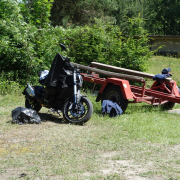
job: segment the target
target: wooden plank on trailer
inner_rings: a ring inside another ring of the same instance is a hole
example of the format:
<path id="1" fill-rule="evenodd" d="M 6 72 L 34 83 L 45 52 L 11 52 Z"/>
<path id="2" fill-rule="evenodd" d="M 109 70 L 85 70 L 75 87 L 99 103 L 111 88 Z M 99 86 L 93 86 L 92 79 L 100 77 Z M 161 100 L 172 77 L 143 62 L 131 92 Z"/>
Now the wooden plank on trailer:
<path id="1" fill-rule="evenodd" d="M 145 73 L 140 71 L 130 70 L 131 69 L 122 68 L 110 65 L 108 65 L 101 63 L 96 62 L 92 62 L 91 65 L 92 67 L 96 67 L 101 68 L 112 70 L 118 72 L 125 73 L 137 76 L 140 76 L 152 79 L 154 75 L 154 74 Z"/>
<path id="2" fill-rule="evenodd" d="M 155 76 L 154 74 L 146 73 L 139 71 L 132 70 L 124 68 L 116 67 L 117 66 L 108 65 L 101 63 L 96 62 L 92 62 L 91 65 L 93 67 L 102 68 L 112 70 L 118 72 L 126 73 L 129 74 L 137 76 L 140 76 L 148 78 L 153 79 L 154 75 Z M 169 82 L 172 81 L 172 78 L 167 78 L 163 81 Z"/>
<path id="3" fill-rule="evenodd" d="M 145 82 L 145 79 L 143 77 L 135 76 L 124 74 L 111 72 L 107 71 L 94 68 L 87 66 L 82 65 L 75 63 L 71 62 L 74 66 L 79 68 L 80 69 L 86 70 L 92 72 L 96 72 L 96 73 L 104 75 L 110 77 L 115 77 L 123 79 L 132 80 L 139 82 Z"/>

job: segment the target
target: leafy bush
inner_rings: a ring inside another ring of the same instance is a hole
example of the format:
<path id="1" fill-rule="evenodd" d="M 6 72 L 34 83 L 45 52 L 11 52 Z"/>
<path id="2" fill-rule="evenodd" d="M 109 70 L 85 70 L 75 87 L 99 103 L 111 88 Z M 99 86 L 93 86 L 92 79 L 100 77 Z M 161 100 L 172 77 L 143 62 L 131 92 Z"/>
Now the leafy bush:
<path id="1" fill-rule="evenodd" d="M 17 76 L 17 74 L 12 74 L 15 72 L 11 71 L 13 72 L 4 73 L 6 72 L 1 72 L 0 81 L 0 93 L 1 95 L 14 94 L 22 94 L 22 90 L 23 92 L 22 88 L 23 88 L 20 84 L 18 79 L 15 80 L 17 81 L 13 81 L 12 78 L 14 76 L 18 77 Z"/>
<path id="2" fill-rule="evenodd" d="M 70 49 L 70 55 L 74 61 L 78 63 L 87 65 L 94 61 L 116 66 L 121 67 L 142 71 L 146 70 L 146 63 L 147 59 L 154 53 L 149 50 L 147 34 L 141 26 L 142 21 L 139 17 L 134 19 L 128 19 L 128 34 L 125 36 L 123 36 L 119 28 L 119 27 L 107 24 L 103 24 L 99 21 L 94 27 L 84 26 L 86 27 L 75 27 L 77 28 L 67 30 L 68 32 L 65 37 L 65 41 L 68 45 Z"/>
<path id="3" fill-rule="evenodd" d="M 53 27 L 47 24 L 45 20 L 46 27 L 39 29 L 39 23 L 37 27 L 29 20 L 29 23 L 23 16 L 17 0 L 0 0 L 0 31 L 2 32 L 0 36 L 0 73 L 4 72 L 6 75 L 11 76 L 11 81 L 18 81 L 22 84 L 24 84 L 28 81 L 33 82 L 37 82 L 37 72 L 41 70 L 49 69 L 56 53 L 60 52 L 59 42 L 64 43 L 69 48 L 69 55 L 74 62 L 86 65 L 88 65 L 93 61 L 99 62 L 120 67 L 143 71 L 146 69 L 146 61 L 153 52 L 150 52 L 147 44 L 148 40 L 146 33 L 141 26 L 142 21 L 139 17 L 134 19 L 127 19 L 128 24 L 127 29 L 128 35 L 123 36 L 119 27 L 108 24 L 104 24 L 101 20 L 96 19 L 96 24 L 92 27 L 87 26 L 65 29 L 61 26 Z"/>
<path id="4" fill-rule="evenodd" d="M 24 22 L 23 18 L 20 12 L 17 1 L 3 0 L 1 1 L 0 2 L 0 9 L 2 9 L 5 11 L 1 12 L 0 27 L 0 31 L 2 32 L 0 38 L 1 45 L 0 46 L 0 69 L 2 73 L 2 71 L 9 72 L 17 72 L 20 79 L 25 79 L 27 74 L 31 74 L 30 70 L 31 65 L 35 60 L 34 56 L 36 53 L 34 49 L 34 45 L 30 39 L 34 37 L 37 30 L 35 26 L 32 26 Z"/>
<path id="5" fill-rule="evenodd" d="M 52 48 L 51 43 L 55 38 L 50 36 L 54 36 L 53 32 L 49 32 L 53 29 L 47 25 L 46 28 L 39 29 L 31 23 L 27 23 L 21 13 L 21 10 L 19 6 L 19 2 L 16 0 L 10 1 L 12 0 L 2 0 L 0 3 L 0 31 L 2 32 L 0 35 L 0 60 L 1 58 L 0 65 L 0 72 L 4 71 L 6 74 L 11 73 L 11 79 L 15 81 L 18 78 L 20 82 L 24 84 L 27 80 L 34 81 L 36 80 L 36 76 L 38 71 L 43 67 L 47 67 L 44 61 L 44 55 L 48 57 L 47 52 L 53 52 Z M 46 45 L 47 49 L 44 49 Z M 51 49 L 51 51 L 46 50 Z"/>
<path id="6" fill-rule="evenodd" d="M 11 81 L 7 80 L 5 81 L 0 81 L 0 93 L 1 95 L 14 94 L 20 94 L 18 95 L 22 94 L 23 89 L 24 88 L 20 86 L 19 83 L 18 83 L 14 81 Z"/>

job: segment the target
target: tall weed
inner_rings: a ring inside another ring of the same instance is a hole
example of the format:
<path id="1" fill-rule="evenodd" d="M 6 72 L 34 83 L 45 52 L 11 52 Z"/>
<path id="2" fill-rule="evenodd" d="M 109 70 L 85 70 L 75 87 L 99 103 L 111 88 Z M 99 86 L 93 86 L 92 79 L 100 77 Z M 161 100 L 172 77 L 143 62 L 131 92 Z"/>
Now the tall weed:
<path id="1" fill-rule="evenodd" d="M 18 95 L 22 94 L 23 88 L 20 84 L 14 81 L 10 81 L 6 80 L 5 81 L 1 81 L 0 84 L 0 94 L 2 95 L 13 94 Z"/>

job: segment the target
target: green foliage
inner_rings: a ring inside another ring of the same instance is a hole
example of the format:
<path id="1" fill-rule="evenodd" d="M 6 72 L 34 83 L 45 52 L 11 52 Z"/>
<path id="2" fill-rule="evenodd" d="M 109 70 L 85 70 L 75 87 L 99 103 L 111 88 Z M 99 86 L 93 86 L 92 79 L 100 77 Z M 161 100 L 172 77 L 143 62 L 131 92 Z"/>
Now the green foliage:
<path id="1" fill-rule="evenodd" d="M 155 0 L 157 1 L 146 0 L 145 3 L 148 4 L 147 7 L 147 11 L 144 11 L 144 16 L 147 20 L 146 24 L 145 22 L 145 27 L 151 34 L 166 35 L 179 35 L 180 33 L 180 10 L 179 12 L 180 6 L 180 1 L 178 0 L 170 0 L 172 1 L 166 0 Z"/>
<path id="2" fill-rule="evenodd" d="M 64 27 L 73 26 L 81 26 L 88 25 L 88 26 L 94 23 L 94 18 L 100 18 L 105 22 L 112 22 L 114 23 L 116 21 L 112 13 L 115 10 L 117 10 L 117 1 L 115 0 L 75 0 L 77 1 L 71 0 L 65 0 L 67 1 L 59 0 L 54 0 L 54 1 L 51 13 L 51 21 L 54 26 L 59 25 L 63 25 Z"/>
<path id="3" fill-rule="evenodd" d="M 55 1 L 53 0 L 33 0 L 31 1 L 27 0 L 23 0 L 20 4 L 19 6 L 21 7 L 21 11 L 26 22 L 30 23 L 34 25 L 39 28 L 42 28 L 47 27 L 50 22 L 49 17 L 52 15 L 50 15 L 52 4 Z"/>
<path id="4" fill-rule="evenodd" d="M 0 39 L 0 72 L 4 72 L 11 75 L 11 80 L 19 80 L 20 83 L 24 83 L 28 81 L 32 82 L 37 82 L 37 72 L 44 69 L 49 69 L 55 56 L 60 50 L 59 43 L 64 43 L 69 48 L 69 56 L 73 59 L 71 60 L 81 64 L 88 65 L 93 61 L 99 62 L 116 66 L 138 70 L 142 71 L 146 69 L 145 62 L 153 52 L 149 52 L 147 35 L 142 27 L 143 22 L 139 15 L 139 17 L 132 19 L 126 18 L 126 36 L 123 35 L 121 29 L 117 26 L 112 25 L 112 23 L 104 23 L 104 20 L 100 19 L 95 19 L 96 23 L 92 26 L 87 26 L 82 27 L 78 26 L 74 28 L 65 29 L 60 26 L 53 27 L 48 24 L 48 14 L 52 1 L 43 1 L 46 13 L 42 15 L 44 19 L 40 19 L 41 16 L 36 8 L 40 6 L 40 1 L 31 1 L 34 8 L 35 14 L 31 14 L 28 4 L 22 3 L 19 4 L 17 0 L 2 0 L 0 3 L 1 11 L 0 28 L 1 32 Z M 37 16 L 39 16 L 39 21 L 32 20 Z M 107 4 L 106 0 L 104 3 Z M 97 3 L 98 1 L 93 2 Z"/>
<path id="5" fill-rule="evenodd" d="M 37 81 L 37 72 L 43 69 L 49 69 L 52 61 L 55 56 L 60 50 L 59 43 L 63 43 L 69 47 L 69 54 L 73 61 L 81 64 L 88 65 L 93 61 L 95 61 L 103 63 L 142 71 L 145 70 L 145 61 L 153 53 L 149 51 L 147 44 L 148 40 L 146 36 L 146 33 L 141 26 L 142 22 L 141 18 L 128 19 L 127 25 L 128 32 L 128 36 L 123 36 L 118 26 L 114 26 L 110 24 L 104 23 L 100 20 L 96 18 L 96 24 L 92 27 L 87 26 L 68 29 L 65 29 L 59 26 L 55 27 L 49 26 L 39 29 L 35 26 L 25 21 L 20 13 L 20 10 L 17 3 L 16 5 L 9 0 L 8 7 L 16 7 L 13 13 L 9 11 L 5 14 L 12 13 L 12 16 L 3 16 L 0 22 L 0 28 L 4 31 L 1 37 L 0 56 L 2 60 L 0 63 L 1 67 L 1 72 L 3 71 L 7 73 L 10 71 L 13 78 L 12 80 L 19 79 L 23 84 L 27 81 Z M 137 38 L 138 35 L 142 37 Z"/>
<path id="6" fill-rule="evenodd" d="M 103 20 L 103 22 L 110 22 L 119 26 L 122 32 L 126 34 L 126 30 L 127 24 L 126 17 L 131 18 L 138 17 L 138 14 L 140 14 L 141 18 L 147 19 L 143 26 L 148 32 L 154 35 L 179 35 L 180 29 L 180 1 L 176 0 L 158 0 L 154 1 L 150 0 L 111 0 L 113 1 L 107 0 L 75 0 L 77 1 L 69 0 L 64 1 L 60 0 L 54 0 L 54 1 L 51 13 L 51 21 L 53 26 L 59 25 L 63 25 L 65 27 L 72 26 L 70 27 L 77 26 L 82 26 L 86 25 L 90 26 L 94 24 L 94 18 L 99 18 Z"/>
<path id="7" fill-rule="evenodd" d="M 0 77 L 0 94 L 2 95 L 13 94 L 18 95 L 22 94 L 22 90 L 18 77 L 18 73 L 13 71 L 9 72 L 6 72 L 2 71 Z M 16 77 L 16 81 L 13 81 L 15 80 L 11 78 L 13 77 Z"/>
<path id="8" fill-rule="evenodd" d="M 145 64 L 146 60 L 150 57 L 153 52 L 150 52 L 147 44 L 148 42 L 146 31 L 141 27 L 142 21 L 139 17 L 134 19 L 128 19 L 128 30 L 129 36 L 123 36 L 118 26 L 108 25 L 110 24 L 104 24 L 100 21 L 93 27 L 86 26 L 82 27 L 77 27 L 73 29 L 69 29 L 69 31 L 65 37 L 66 42 L 70 49 L 70 55 L 75 62 L 82 64 L 89 65 L 93 61 L 99 62 L 116 66 L 121 67 L 133 69 L 142 71 L 146 69 Z"/>
<path id="9" fill-rule="evenodd" d="M 146 63 L 148 59 L 154 52 L 150 51 L 149 48 L 148 43 L 149 41 L 147 37 L 147 32 L 142 28 L 143 22 L 143 20 L 139 17 L 131 19 L 130 17 L 128 20 L 127 33 L 125 41 L 123 41 L 122 49 L 122 53 L 124 58 L 124 60 L 122 64 L 122 67 L 126 67 L 127 68 L 136 70 L 145 71 L 147 67 L 146 68 Z"/>
<path id="10" fill-rule="evenodd" d="M 0 35 L 0 60 L 1 58 L 0 65 L 0 72 L 4 71 L 6 73 L 12 72 L 12 80 L 16 80 L 18 78 L 22 83 L 26 83 L 27 78 L 32 81 L 36 80 L 35 76 L 45 63 L 43 62 L 44 58 L 42 58 L 46 53 L 45 44 L 48 49 L 52 48 L 51 43 L 55 37 L 50 38 L 48 42 L 47 41 L 48 35 L 44 39 L 44 35 L 49 34 L 54 34 L 49 32 L 53 28 L 49 27 L 49 26 L 43 29 L 39 29 L 31 23 L 27 23 L 21 14 L 21 11 L 19 7 L 19 3 L 15 0 L 14 1 L 8 0 L 2 0 L 0 3 L 1 10 L 0 17 L 1 15 L 0 24 L 0 31 L 2 32 Z M 21 4 L 20 8 L 24 11 L 26 7 Z M 29 21 L 31 18 L 29 15 Z M 54 53 L 54 51 L 51 52 Z"/>
<path id="11" fill-rule="evenodd" d="M 0 69 L 1 71 L 5 70 L 10 71 L 17 71 L 21 69 L 21 79 L 25 78 L 23 75 L 23 71 L 26 71 L 27 69 L 26 67 L 30 65 L 31 61 L 33 58 L 32 54 L 36 54 L 35 53 L 33 49 L 33 45 L 30 40 L 29 42 L 30 37 L 30 33 L 32 37 L 34 35 L 35 27 L 29 25 L 23 21 L 23 18 L 21 14 L 20 15 L 20 10 L 18 6 L 18 2 L 9 0 L 7 1 L 2 0 L 1 2 L 0 0 L 0 5 L 1 9 L 5 9 L 3 13 L 1 14 L 0 25 L 0 31 L 2 32 L 0 36 L 0 60 L 1 58 L 0 65 Z"/>
<path id="12" fill-rule="evenodd" d="M 13 94 L 18 95 L 22 94 L 22 89 L 18 82 L 12 81 L 7 80 L 5 81 L 0 81 L 0 94 L 2 95 Z"/>
<path id="13" fill-rule="evenodd" d="M 139 13 L 141 16 L 141 18 L 143 18 L 143 14 L 145 9 L 145 7 L 144 7 L 146 3 L 144 2 L 147 0 L 141 0 L 143 1 L 137 0 L 117 0 L 117 4 L 118 9 L 113 12 L 112 12 L 117 22 L 116 23 L 121 29 L 124 35 L 125 34 L 127 33 L 127 29 L 126 29 L 128 25 L 127 18 L 132 18 L 139 17 Z"/>
<path id="14" fill-rule="evenodd" d="M 33 4 L 32 22 L 34 24 L 38 27 L 41 28 L 46 27 L 49 22 L 50 13 L 52 4 L 54 0 L 35 0 Z"/>
<path id="15" fill-rule="evenodd" d="M 45 69 L 49 69 L 51 65 L 53 58 L 54 60 L 55 55 L 61 51 L 61 49 L 59 45 L 60 41 L 61 43 L 65 43 L 64 42 L 63 38 L 66 33 L 66 31 L 64 28 L 60 27 L 53 27 L 49 26 L 46 28 L 44 28 L 37 32 L 36 37 L 36 46 L 35 48 L 37 53 L 38 63 L 36 61 L 36 64 L 39 69 L 40 70 Z"/>
<path id="16" fill-rule="evenodd" d="M 13 94 L 18 95 L 22 94 L 22 90 L 21 86 L 18 81 L 18 80 L 17 78 L 16 82 L 11 79 L 13 71 L 5 74 L 4 72 L 1 73 L 0 80 L 0 94 L 2 95 Z"/>

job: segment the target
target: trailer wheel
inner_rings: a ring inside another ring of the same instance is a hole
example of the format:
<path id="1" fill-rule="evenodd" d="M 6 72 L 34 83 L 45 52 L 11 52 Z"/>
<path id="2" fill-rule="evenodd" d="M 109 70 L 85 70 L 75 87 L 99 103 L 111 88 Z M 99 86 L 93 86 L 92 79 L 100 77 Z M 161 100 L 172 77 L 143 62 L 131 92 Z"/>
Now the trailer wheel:
<path id="1" fill-rule="evenodd" d="M 162 105 L 161 104 L 162 109 L 166 110 L 170 110 L 174 107 L 175 103 L 173 102 L 168 102 L 166 103 Z"/>
<path id="2" fill-rule="evenodd" d="M 168 102 L 166 103 L 161 105 L 161 108 L 164 110 L 170 110 L 174 107 L 175 103 L 173 102 Z M 158 90 L 161 92 L 168 93 L 165 89 L 165 91 Z"/>
<path id="3" fill-rule="evenodd" d="M 104 100 L 110 100 L 117 103 L 121 108 L 123 111 L 124 113 L 128 105 L 128 100 L 124 98 L 122 93 L 120 87 L 116 85 L 111 85 L 113 86 L 110 86 L 103 92 L 101 100 L 101 104 L 103 101 Z"/>

